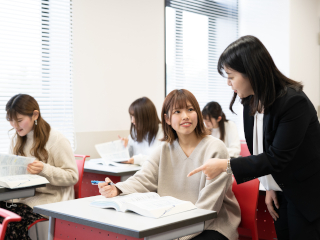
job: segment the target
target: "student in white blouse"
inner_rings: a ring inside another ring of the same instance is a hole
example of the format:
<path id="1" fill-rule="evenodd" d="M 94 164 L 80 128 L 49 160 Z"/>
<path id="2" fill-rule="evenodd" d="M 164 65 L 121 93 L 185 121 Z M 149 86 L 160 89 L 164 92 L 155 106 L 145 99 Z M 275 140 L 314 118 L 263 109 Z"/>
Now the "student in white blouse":
<path id="1" fill-rule="evenodd" d="M 161 125 L 155 106 L 151 100 L 147 97 L 143 97 L 136 100 L 130 105 L 129 110 L 131 121 L 130 134 L 127 138 L 123 138 L 119 137 L 123 142 L 125 147 L 129 147 L 130 159 L 126 163 L 142 165 L 147 160 L 149 156 L 161 143 L 160 139 L 164 138 L 163 137 L 163 131 Z"/>
<path id="2" fill-rule="evenodd" d="M 202 113 L 205 124 L 207 128 L 211 130 L 211 135 L 222 140 L 225 144 L 228 150 L 229 156 L 233 158 L 239 157 L 241 149 L 239 137 L 237 129 L 235 123 L 229 120 L 227 120 L 225 116 L 219 103 L 213 101 L 208 103 L 203 109 Z"/>

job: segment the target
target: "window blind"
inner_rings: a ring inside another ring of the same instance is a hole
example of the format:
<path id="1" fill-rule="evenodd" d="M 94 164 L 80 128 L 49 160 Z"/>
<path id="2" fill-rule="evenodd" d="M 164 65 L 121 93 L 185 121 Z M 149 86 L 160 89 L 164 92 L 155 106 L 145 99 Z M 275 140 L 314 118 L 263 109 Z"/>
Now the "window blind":
<path id="1" fill-rule="evenodd" d="M 0 0 L 0 117 L 0 152 L 7 152 L 9 148 L 9 136 L 8 132 L 11 128 L 10 124 L 6 120 L 5 106 L 8 100 L 16 94 L 21 93 L 28 94 L 34 97 L 39 103 L 42 116 L 53 128 L 63 133 L 69 140 L 74 150 L 75 148 L 75 142 L 73 112 L 73 93 L 72 70 L 72 2 L 68 0 Z"/>
<path id="2" fill-rule="evenodd" d="M 217 63 L 220 55 L 227 46 L 238 38 L 238 1 L 236 0 L 166 0 L 166 94 L 175 89 L 186 89 L 192 92 L 199 102 L 201 109 L 210 101 L 217 101 L 221 106 L 228 119 L 236 123 L 241 139 L 244 139 L 242 113 L 242 106 L 237 100 L 233 108 L 237 115 L 231 113 L 229 109 L 229 105 L 233 95 L 233 91 L 227 84 L 227 79 L 220 76 L 217 70 Z"/>

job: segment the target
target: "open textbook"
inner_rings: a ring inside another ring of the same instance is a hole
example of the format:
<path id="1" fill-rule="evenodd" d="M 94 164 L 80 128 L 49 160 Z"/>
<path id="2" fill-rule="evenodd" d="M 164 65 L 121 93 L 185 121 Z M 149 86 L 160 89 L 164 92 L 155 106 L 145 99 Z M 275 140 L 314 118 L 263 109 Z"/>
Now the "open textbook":
<path id="1" fill-rule="evenodd" d="M 127 161 L 131 158 L 130 157 L 128 149 L 129 148 L 125 148 L 122 141 L 121 140 L 117 140 L 115 141 L 109 142 L 95 145 L 95 147 L 100 156 L 105 160 L 109 161 L 120 162 Z"/>
<path id="2" fill-rule="evenodd" d="M 18 188 L 37 185 L 48 183 L 50 182 L 47 179 L 41 176 L 37 175 L 28 174 L 27 169 L 27 165 L 35 160 L 35 158 L 32 158 L 7 154 L 0 153 L 0 186 L 11 188 Z"/>
<path id="3" fill-rule="evenodd" d="M 189 201 L 185 201 L 169 196 L 161 197 L 156 193 L 151 192 L 149 193 L 135 193 L 123 196 L 119 196 L 112 198 L 108 198 L 96 200 L 91 202 L 90 205 L 95 207 L 102 208 L 113 208 L 118 211 L 124 212 L 128 211 L 132 211 L 141 215 L 148 217 L 154 218 L 158 218 L 167 216 L 191 210 L 197 208 L 194 204 Z"/>

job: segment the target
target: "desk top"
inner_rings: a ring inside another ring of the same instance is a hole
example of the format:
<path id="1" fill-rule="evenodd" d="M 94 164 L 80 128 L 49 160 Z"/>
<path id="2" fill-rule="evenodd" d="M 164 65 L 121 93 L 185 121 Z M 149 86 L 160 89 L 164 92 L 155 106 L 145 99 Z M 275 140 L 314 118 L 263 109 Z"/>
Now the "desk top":
<path id="1" fill-rule="evenodd" d="M 106 165 L 95 163 L 90 163 L 90 160 L 86 161 L 85 160 L 84 171 L 84 172 L 88 172 L 95 173 L 104 174 L 114 176 L 121 176 L 132 175 L 134 174 L 141 169 L 141 166 L 126 164 L 125 164 L 122 166 L 118 166 Z"/>
<path id="2" fill-rule="evenodd" d="M 155 219 L 138 215 L 138 214 L 130 212 L 123 213 L 112 209 L 102 209 L 90 206 L 89 203 L 95 200 L 105 198 L 102 196 L 91 197 L 85 198 L 50 204 L 42 205 L 34 207 L 34 212 L 56 218 L 105 230 L 137 238 L 141 238 L 172 230 L 212 219 L 217 217 L 217 212 L 201 209 L 196 209 L 169 216 L 161 218 Z"/>
<path id="3" fill-rule="evenodd" d="M 44 187 L 47 185 L 45 184 L 40 184 L 42 185 L 38 185 L 29 187 L 12 189 L 7 188 L 3 187 L 0 187 L 0 201 L 4 201 L 7 200 L 20 198 L 31 197 L 35 195 L 35 189 L 39 187 Z"/>

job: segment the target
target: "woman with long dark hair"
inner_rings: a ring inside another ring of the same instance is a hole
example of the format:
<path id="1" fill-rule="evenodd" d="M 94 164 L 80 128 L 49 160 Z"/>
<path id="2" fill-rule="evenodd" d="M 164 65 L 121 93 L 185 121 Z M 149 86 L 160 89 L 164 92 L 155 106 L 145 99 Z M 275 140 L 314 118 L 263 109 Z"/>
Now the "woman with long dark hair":
<path id="1" fill-rule="evenodd" d="M 119 137 L 123 142 L 126 148 L 128 145 L 130 156 L 131 158 L 126 163 L 142 165 L 157 146 L 159 146 L 163 137 L 163 133 L 160 121 L 157 113 L 156 108 L 152 101 L 148 97 L 143 97 L 135 100 L 129 107 L 129 113 L 131 121 L 130 134 L 127 138 L 123 138 Z"/>
<path id="2" fill-rule="evenodd" d="M 219 58 L 218 71 L 222 76 L 224 71 L 228 76 L 228 84 L 235 93 L 230 105 L 230 111 L 238 95 L 244 106 L 243 114 L 245 135 L 248 147 L 252 155 L 233 159 L 210 159 L 202 166 L 189 173 L 188 177 L 202 170 L 209 180 L 214 178 L 222 172 L 233 173 L 238 184 L 245 182 L 258 177 L 266 189 L 266 202 L 269 212 L 273 218 L 277 234 L 279 240 L 288 239 L 293 240 L 309 239 L 307 240 L 320 239 L 320 149 L 320 126 L 315 108 L 304 92 L 302 84 L 286 77 L 278 70 L 266 48 L 255 36 L 244 36 L 229 45 Z"/>
<path id="3" fill-rule="evenodd" d="M 206 104 L 202 111 L 204 122 L 207 128 L 211 131 L 211 135 L 222 140 L 225 144 L 228 150 L 229 156 L 232 158 L 238 157 L 240 154 L 240 149 L 241 151 L 239 136 L 235 123 L 227 119 L 219 103 L 214 101 L 213 101 Z"/>
<path id="4" fill-rule="evenodd" d="M 39 205 L 57 202 L 74 199 L 74 189 L 73 185 L 77 183 L 78 179 L 78 171 L 72 149 L 69 141 L 60 133 L 52 128 L 42 117 L 38 103 L 32 96 L 25 94 L 17 94 L 10 99 L 6 105 L 7 119 L 10 123 L 15 133 L 11 143 L 10 153 L 15 155 L 31 157 L 36 159 L 34 162 L 29 164 L 27 168 L 28 173 L 33 174 L 37 174 L 46 178 L 50 182 L 45 187 L 37 188 L 34 197 L 15 199 L 15 207 L 8 208 L 6 202 L 0 202 L 0 207 L 5 208 L 16 213 L 22 217 L 21 222 L 9 224 L 5 239 L 26 239 L 30 239 L 28 235 L 28 226 L 44 216 L 33 213 L 33 207 Z M 1 223 L 4 218 L 0 218 Z"/>

